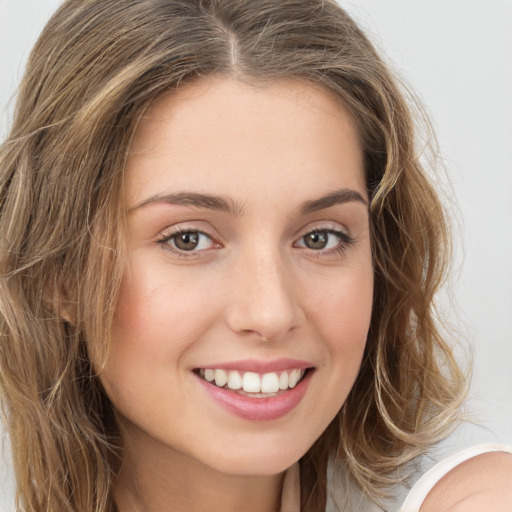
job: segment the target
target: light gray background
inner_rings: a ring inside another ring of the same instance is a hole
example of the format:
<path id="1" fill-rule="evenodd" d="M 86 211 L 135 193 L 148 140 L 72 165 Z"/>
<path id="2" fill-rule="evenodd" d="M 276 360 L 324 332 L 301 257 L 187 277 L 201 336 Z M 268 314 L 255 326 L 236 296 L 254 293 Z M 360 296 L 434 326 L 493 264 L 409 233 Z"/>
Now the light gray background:
<path id="1" fill-rule="evenodd" d="M 447 193 L 459 206 L 451 208 L 458 217 L 456 258 L 460 271 L 451 284 L 457 303 L 457 315 L 447 301 L 443 302 L 445 316 L 457 321 L 462 337 L 469 338 L 474 348 L 475 370 L 469 407 L 503 442 L 512 443 L 512 0 L 339 0 L 370 34 L 374 42 L 384 49 L 392 65 L 419 95 L 433 119 L 451 183 Z M 59 0 L 0 0 L 0 138 L 6 135 L 13 93 L 22 73 L 27 54 L 47 19 L 59 4 Z M 0 510 L 12 510 L 12 476 L 9 463 L 0 461 Z"/>

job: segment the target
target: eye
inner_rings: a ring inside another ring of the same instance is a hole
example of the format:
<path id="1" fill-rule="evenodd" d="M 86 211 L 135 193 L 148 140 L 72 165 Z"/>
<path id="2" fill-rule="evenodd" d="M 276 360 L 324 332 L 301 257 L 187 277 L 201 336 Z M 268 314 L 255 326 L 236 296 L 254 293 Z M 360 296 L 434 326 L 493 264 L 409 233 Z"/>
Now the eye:
<path id="1" fill-rule="evenodd" d="M 196 252 L 209 249 L 216 245 L 210 236 L 205 233 L 198 230 L 183 230 L 170 234 L 158 242 L 170 247 L 168 249 L 178 252 Z"/>
<path id="2" fill-rule="evenodd" d="M 325 231 L 315 231 L 306 234 L 302 238 L 304 245 L 310 249 L 319 250 L 331 248 L 335 246 L 339 241 L 337 237 L 333 234 Z"/>
<path id="3" fill-rule="evenodd" d="M 331 229 L 316 229 L 305 234 L 296 242 L 295 246 L 309 249 L 315 251 L 329 252 L 331 250 L 336 250 L 343 251 L 346 247 L 355 241 L 347 234 L 342 231 Z"/>

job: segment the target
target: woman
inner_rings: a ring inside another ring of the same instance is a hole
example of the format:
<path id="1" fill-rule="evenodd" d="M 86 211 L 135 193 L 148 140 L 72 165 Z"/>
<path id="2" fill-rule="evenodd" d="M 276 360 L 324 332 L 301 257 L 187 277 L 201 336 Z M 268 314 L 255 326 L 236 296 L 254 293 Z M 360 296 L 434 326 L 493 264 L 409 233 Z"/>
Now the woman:
<path id="1" fill-rule="evenodd" d="M 81 1 L 66 1 L 49 23 L 33 51 L 21 89 L 13 128 L 1 152 L 1 378 L 7 425 L 13 444 L 20 510 L 202 510 L 214 504 L 228 510 L 323 510 L 335 500 L 347 510 L 353 510 L 356 490 L 374 501 L 391 492 L 402 478 L 404 467 L 452 428 L 465 392 L 465 380 L 436 324 L 431 301 L 446 271 L 448 241 L 443 211 L 415 152 L 414 121 L 403 94 L 365 36 L 333 1 Z M 484 489 L 486 506 L 495 501 L 497 511 L 510 507 L 506 478 L 512 457 L 499 451 L 472 458 L 452 471 L 429 493 L 422 510 L 450 510 L 463 499 L 476 511 Z"/>

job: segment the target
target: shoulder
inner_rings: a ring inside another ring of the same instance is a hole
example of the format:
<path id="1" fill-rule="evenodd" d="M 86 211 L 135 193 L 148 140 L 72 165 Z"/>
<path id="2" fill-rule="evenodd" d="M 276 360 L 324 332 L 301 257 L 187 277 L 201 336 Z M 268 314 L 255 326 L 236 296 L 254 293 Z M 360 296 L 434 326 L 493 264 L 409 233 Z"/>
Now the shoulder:
<path id="1" fill-rule="evenodd" d="M 491 452 L 477 455 L 464 461 L 459 464 L 440 479 L 428 494 L 420 509 L 420 512 L 480 512 L 484 510 L 490 512 L 512 512 L 512 454 L 503 452 Z"/>

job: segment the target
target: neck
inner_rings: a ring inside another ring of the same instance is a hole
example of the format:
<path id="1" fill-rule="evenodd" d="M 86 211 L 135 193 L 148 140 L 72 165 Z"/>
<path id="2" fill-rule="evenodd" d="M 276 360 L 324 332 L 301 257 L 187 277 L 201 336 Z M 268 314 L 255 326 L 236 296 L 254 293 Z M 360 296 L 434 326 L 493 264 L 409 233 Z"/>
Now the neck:
<path id="1" fill-rule="evenodd" d="M 252 512 L 278 512 L 280 508 L 283 474 L 258 476 L 225 474 L 169 447 L 164 447 L 155 440 L 148 438 L 134 442 L 131 435 L 129 441 L 124 434 L 125 444 L 122 469 L 114 487 L 114 496 L 119 512 L 188 512 L 192 509 L 196 512 L 211 512 L 213 505 L 224 512 L 236 512 L 247 510 L 248 504 Z"/>

